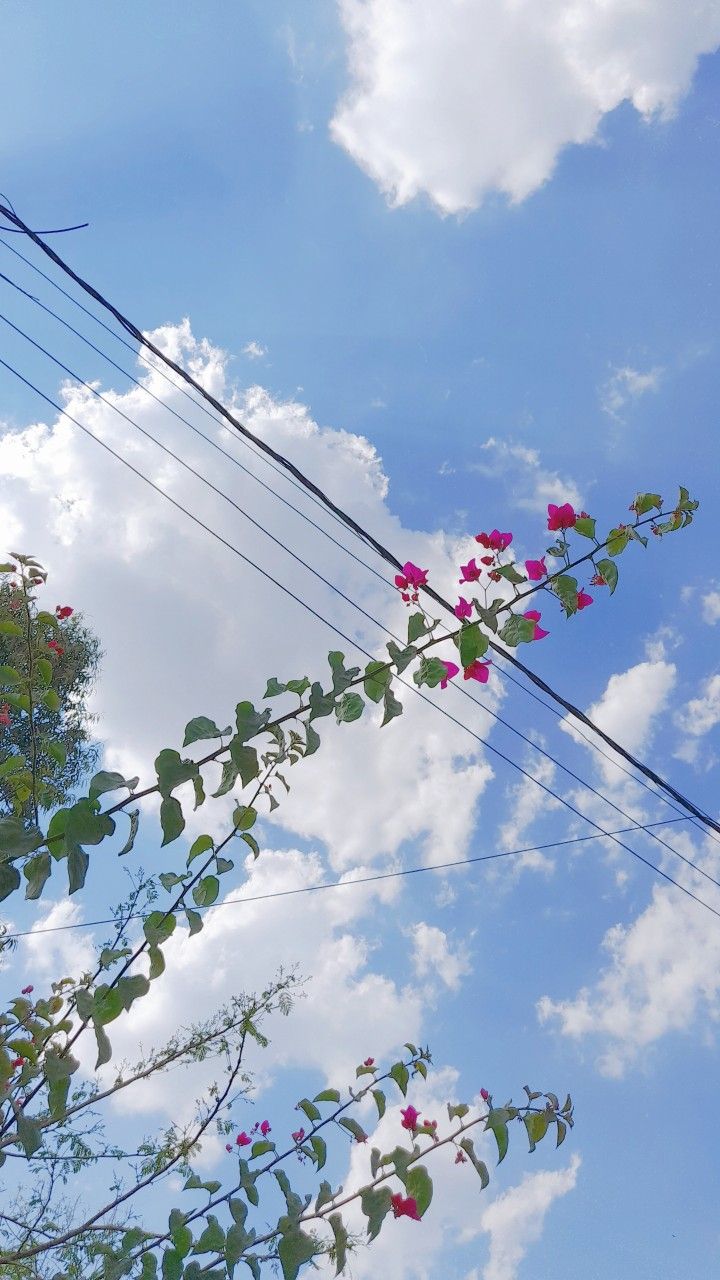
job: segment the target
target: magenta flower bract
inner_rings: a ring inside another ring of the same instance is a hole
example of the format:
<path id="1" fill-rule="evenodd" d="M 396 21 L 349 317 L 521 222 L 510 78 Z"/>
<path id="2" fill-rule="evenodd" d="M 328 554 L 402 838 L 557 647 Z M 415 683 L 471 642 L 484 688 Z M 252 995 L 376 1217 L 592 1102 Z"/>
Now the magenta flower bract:
<path id="1" fill-rule="evenodd" d="M 407 1108 L 401 1110 L 402 1122 L 402 1127 L 412 1132 L 417 1128 L 420 1114 L 410 1103 Z"/>
<path id="2" fill-rule="evenodd" d="M 570 503 L 565 503 L 559 506 L 551 503 L 548 506 L 548 530 L 553 531 L 565 530 L 574 527 L 578 517 Z"/>
<path id="3" fill-rule="evenodd" d="M 489 676 L 489 669 L 490 661 L 486 662 L 476 659 L 471 665 L 464 669 L 464 680 L 474 679 L 483 684 L 487 683 Z"/>
<path id="4" fill-rule="evenodd" d="M 525 567 L 529 581 L 539 581 L 547 575 L 547 570 L 544 557 L 542 557 L 538 560 L 525 560 Z"/>
<path id="5" fill-rule="evenodd" d="M 461 565 L 460 569 L 462 576 L 459 582 L 475 582 L 479 581 L 482 572 L 476 563 L 475 558 L 469 560 L 466 565 Z"/>
<path id="6" fill-rule="evenodd" d="M 463 597 L 459 597 L 458 603 L 454 608 L 454 612 L 457 618 L 462 621 L 463 620 L 472 617 L 472 606 L 468 600 Z"/>
<path id="7" fill-rule="evenodd" d="M 404 1216 L 420 1222 L 422 1218 L 418 1212 L 416 1199 L 412 1197 L 404 1197 L 398 1192 L 391 1197 L 391 1205 L 395 1219 Z"/>
<path id="8" fill-rule="evenodd" d="M 577 609 L 582 610 L 593 603 L 593 597 L 583 590 L 580 590 L 577 594 Z"/>
<path id="9" fill-rule="evenodd" d="M 535 626 L 532 641 L 543 639 L 550 633 L 538 625 L 542 614 L 536 610 L 529 610 L 522 616 L 534 622 Z"/>
<path id="10" fill-rule="evenodd" d="M 447 686 L 449 680 L 454 678 L 458 673 L 460 669 L 457 664 L 441 659 L 442 662 L 446 670 L 446 676 L 440 680 L 440 688 L 444 690 Z"/>

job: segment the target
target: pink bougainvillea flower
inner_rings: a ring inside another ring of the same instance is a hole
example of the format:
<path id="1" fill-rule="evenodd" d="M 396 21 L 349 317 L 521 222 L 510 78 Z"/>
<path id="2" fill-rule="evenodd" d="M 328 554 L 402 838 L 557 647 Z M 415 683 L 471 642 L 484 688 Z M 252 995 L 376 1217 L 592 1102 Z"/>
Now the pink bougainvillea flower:
<path id="1" fill-rule="evenodd" d="M 500 581 L 502 576 L 498 571 L 490 570 L 488 575 L 491 580 L 495 582 Z"/>
<path id="2" fill-rule="evenodd" d="M 494 555 L 490 555 L 486 556 L 480 557 L 481 564 L 488 566 L 492 565 L 494 563 L 495 559 Z"/>
<path id="3" fill-rule="evenodd" d="M 475 537 L 475 541 L 485 548 L 490 550 L 490 539 L 488 534 L 484 532 L 479 532 Z"/>
<path id="4" fill-rule="evenodd" d="M 457 618 L 462 621 L 463 620 L 472 617 L 472 606 L 468 600 L 461 596 L 460 596 L 457 604 L 454 608 L 454 612 Z"/>
<path id="5" fill-rule="evenodd" d="M 22 1067 L 25 1062 L 25 1057 L 19 1056 L 13 1060 L 12 1059 L 11 1066 L 13 1068 Z"/>
<path id="6" fill-rule="evenodd" d="M 365 1062 L 362 1064 L 367 1067 L 373 1067 L 375 1062 L 374 1058 L 370 1057 L 363 1061 Z"/>
<path id="7" fill-rule="evenodd" d="M 410 1103 L 407 1108 L 401 1109 L 402 1121 L 402 1127 L 409 1131 L 414 1131 L 417 1127 L 420 1114 Z"/>
<path id="8" fill-rule="evenodd" d="M 464 670 L 464 679 L 467 680 L 473 679 L 478 681 L 483 684 L 487 683 L 489 676 L 489 669 L 490 661 L 486 662 L 477 659 Z"/>
<path id="9" fill-rule="evenodd" d="M 415 565 L 411 562 L 406 562 L 402 568 L 402 573 L 395 576 L 395 585 L 401 589 L 406 591 L 410 586 L 416 589 L 427 584 L 427 578 L 428 570 L 424 570 Z"/>
<path id="10" fill-rule="evenodd" d="M 466 1162 L 466 1157 L 462 1151 L 458 1151 L 455 1158 L 455 1163 L 457 1164 L 461 1163 Z"/>
<path id="11" fill-rule="evenodd" d="M 574 527 L 578 517 L 570 503 L 565 503 L 561 505 L 550 503 L 548 506 L 548 529 L 551 531 L 556 531 L 568 529 Z"/>
<path id="12" fill-rule="evenodd" d="M 490 1096 L 488 1090 L 484 1088 L 481 1088 L 480 1095 L 483 1101 L 487 1103 Z"/>
<path id="13" fill-rule="evenodd" d="M 583 510 L 578 514 L 577 518 L 580 519 L 588 519 L 590 518 L 587 512 Z"/>
<path id="14" fill-rule="evenodd" d="M 593 603 L 593 597 L 583 590 L 580 590 L 577 594 L 577 609 L 581 610 Z"/>
<path id="15" fill-rule="evenodd" d="M 57 605 L 55 611 L 56 615 L 60 620 L 64 620 L 72 616 L 74 611 L 72 607 L 68 606 L 61 606 Z"/>
<path id="16" fill-rule="evenodd" d="M 294 1132 L 291 1134 L 292 1138 L 295 1143 L 300 1143 L 304 1139 L 305 1133 L 304 1129 L 300 1128 L 299 1130 Z"/>
<path id="17" fill-rule="evenodd" d="M 476 563 L 475 558 L 469 560 L 466 565 L 461 565 L 460 569 L 462 576 L 459 582 L 475 582 L 479 581 L 482 572 Z"/>
<path id="18" fill-rule="evenodd" d="M 225 1146 L 226 1152 L 231 1153 L 232 1151 L 232 1144 L 226 1144 Z"/>
<path id="19" fill-rule="evenodd" d="M 32 984 L 23 987 L 21 993 L 23 995 L 27 995 L 33 992 L 34 989 Z"/>
<path id="20" fill-rule="evenodd" d="M 532 638 L 535 641 L 546 637 L 550 633 L 538 625 L 542 614 L 536 610 L 529 610 L 524 613 L 524 617 L 534 622 L 535 626 Z"/>
<path id="21" fill-rule="evenodd" d="M 544 557 L 542 557 L 538 560 L 525 560 L 525 567 L 529 581 L 539 581 L 547 575 L 547 570 Z"/>
<path id="22" fill-rule="evenodd" d="M 271 1133 L 271 1127 L 268 1121 L 264 1120 L 260 1125 L 260 1132 L 265 1138 L 270 1131 Z"/>
<path id="23" fill-rule="evenodd" d="M 0 725 L 9 726 L 11 722 L 11 718 L 9 712 L 9 704 L 3 702 L 0 706 Z"/>
<path id="24" fill-rule="evenodd" d="M 513 542 L 513 534 L 510 532 L 504 532 L 494 529 L 489 536 L 489 543 L 491 550 L 503 552 Z"/>
<path id="25" fill-rule="evenodd" d="M 418 1212 L 416 1200 L 412 1197 L 404 1197 L 398 1192 L 391 1197 L 391 1204 L 394 1216 L 397 1218 L 405 1216 L 413 1220 L 422 1221 Z"/>
<path id="26" fill-rule="evenodd" d="M 245 1131 L 243 1131 L 237 1135 L 236 1140 L 236 1145 L 240 1147 L 250 1145 L 252 1140 Z"/>
<path id="27" fill-rule="evenodd" d="M 605 578 L 600 573 L 596 573 L 591 579 L 591 585 L 598 586 L 606 586 L 607 582 Z"/>
<path id="28" fill-rule="evenodd" d="M 458 674 L 460 667 L 454 663 L 441 659 L 446 671 L 446 675 L 440 682 L 440 688 L 444 690 L 447 686 L 449 680 L 455 677 Z"/>
<path id="29" fill-rule="evenodd" d="M 59 658 L 64 652 L 64 648 L 55 640 L 48 641 L 48 648 L 54 650 Z"/>

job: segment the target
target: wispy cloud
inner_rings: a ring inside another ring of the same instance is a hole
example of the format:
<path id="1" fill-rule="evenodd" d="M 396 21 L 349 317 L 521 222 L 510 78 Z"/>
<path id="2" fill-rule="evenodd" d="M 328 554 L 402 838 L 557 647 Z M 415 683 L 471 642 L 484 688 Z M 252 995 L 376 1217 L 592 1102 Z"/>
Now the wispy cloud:
<path id="1" fill-rule="evenodd" d="M 514 506 L 532 512 L 544 513 L 549 502 L 571 502 L 576 508 L 582 505 L 581 491 L 576 481 L 544 467 L 538 449 L 490 436 L 481 446 L 484 456 L 483 460 L 469 464 L 469 469 L 490 478 L 503 479 L 510 491 L 510 499 Z"/>
<path id="2" fill-rule="evenodd" d="M 247 343 L 242 349 L 242 354 L 251 360 L 255 360 L 263 358 L 268 354 L 268 348 L 254 340 Z"/>
<path id="3" fill-rule="evenodd" d="M 614 367 L 611 375 L 600 390 L 600 403 L 603 411 L 618 421 L 623 421 L 623 410 L 649 392 L 657 392 L 664 370 L 662 366 L 656 366 L 644 372 L 628 366 Z"/>

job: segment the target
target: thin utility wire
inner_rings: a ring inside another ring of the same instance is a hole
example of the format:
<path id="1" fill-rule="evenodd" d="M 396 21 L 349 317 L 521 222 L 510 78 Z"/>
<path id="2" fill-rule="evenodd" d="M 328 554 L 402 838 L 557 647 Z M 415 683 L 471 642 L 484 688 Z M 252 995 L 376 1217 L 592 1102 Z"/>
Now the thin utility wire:
<path id="1" fill-rule="evenodd" d="M 353 640 L 306 602 L 190 511 L 92 432 L 88 428 L 12 366 L 0 358 L 0 364 L 59 413 L 68 418 L 86 435 L 100 445 L 112 456 L 206 532 L 275 585 L 369 660 L 374 658 L 357 640 Z M 398 676 L 398 681 L 485 747 L 492 754 L 506 763 L 579 818 L 589 823 L 601 835 L 610 839 L 687 896 L 719 918 L 720 912 L 633 848 L 609 833 L 598 823 L 544 783 L 442 706 L 428 697 L 415 685 Z"/>
<path id="2" fill-rule="evenodd" d="M 133 375 L 54 310 L 39 299 L 25 290 L 14 280 L 0 271 L 0 278 L 51 317 L 107 362 L 118 372 L 147 394 L 151 399 L 175 417 L 214 449 L 307 523 L 384 584 L 391 592 L 396 593 L 396 586 L 364 560 L 354 554 L 350 549 L 333 537 L 331 533 L 261 479 L 257 474 L 247 467 L 233 454 L 229 453 L 165 401 L 158 396 L 144 383 Z M 677 813 L 681 811 L 668 797 L 646 782 L 642 777 L 638 777 L 618 761 L 614 759 L 576 725 L 573 730 L 595 751 L 634 782 Z M 557 713 L 554 708 L 531 689 L 526 686 L 501 665 L 496 663 L 496 668 L 501 675 L 542 706 L 557 720 Z M 196 407 L 206 409 L 204 406 L 160 370 L 150 363 L 119 335 L 115 334 L 119 341 L 137 356 L 145 360 L 147 366 L 160 373 L 174 387 L 183 391 Z M 71 297 L 20 253 L 18 256 L 58 289 L 65 297 Z M 696 819 L 691 818 L 692 825 L 701 832 L 711 835 L 713 839 L 720 843 L 720 837 L 710 829 L 703 828 Z M 288 479 L 277 467 L 251 449 L 252 452 L 286 480 Z M 213 414 L 209 414 L 213 421 L 226 431 L 230 430 L 224 422 Z M 89 315 L 93 314 L 77 303 Z M 400 644 L 399 637 L 392 636 Z M 112 333 L 108 326 L 102 325 Z M 463 689 L 468 697 L 468 691 Z M 446 629 L 445 624 L 440 624 Z"/>
<path id="3" fill-rule="evenodd" d="M 407 868 L 344 880 L 333 881 L 224 900 L 206 908 L 192 908 L 203 914 L 225 907 L 252 903 L 330 889 L 361 885 L 468 866 L 577 844 L 603 838 L 602 834 L 596 832 L 587 835 L 577 836 L 526 847 L 440 863 Z M 118 924 L 117 918 L 111 917 L 87 921 L 74 922 L 58 926 L 38 927 L 2 935 L 3 941 L 49 933 L 56 933 Z M 686 816 L 673 819 L 666 819 L 658 822 L 621 828 L 605 834 L 612 836 L 638 831 L 649 833 L 651 828 L 689 821 Z M 144 912 L 133 912 L 122 918 L 126 921 L 145 919 Z"/>
<path id="4" fill-rule="evenodd" d="M 125 331 L 149 350 L 219 412 L 244 439 L 253 441 L 265 454 L 270 456 L 343 521 L 352 532 L 373 549 L 388 563 L 400 571 L 402 565 L 395 555 L 337 505 L 295 465 L 248 429 L 184 369 L 153 344 L 147 336 L 95 288 L 80 276 L 11 209 L 0 205 L 0 212 L 28 236 L 75 283 L 114 317 Z M 654 771 L 624 748 L 590 720 L 585 713 L 566 699 L 513 655 L 505 652 L 490 640 L 491 647 L 562 707 L 575 719 L 581 721 L 645 776 L 674 798 L 683 808 L 692 813 L 703 824 L 711 827 L 720 835 L 720 824 Z M 453 606 L 428 585 L 422 589 L 447 611 L 454 614 Z"/>
<path id="5" fill-rule="evenodd" d="M 268 530 L 261 522 L 257 521 L 226 493 L 215 485 L 171 449 L 165 445 L 78 374 L 0 312 L 0 319 L 72 378 L 175 461 L 186 471 L 227 502 L 238 513 L 344 601 L 380 630 L 401 645 L 403 641 L 376 618 Z M 583 778 L 503 717 L 471 695 L 462 684 L 454 687 L 533 750 L 549 761 L 628 821 L 632 821 L 632 815 Z M 649 833 L 654 840 L 719 889 L 720 884 L 718 880 L 655 833 Z"/>

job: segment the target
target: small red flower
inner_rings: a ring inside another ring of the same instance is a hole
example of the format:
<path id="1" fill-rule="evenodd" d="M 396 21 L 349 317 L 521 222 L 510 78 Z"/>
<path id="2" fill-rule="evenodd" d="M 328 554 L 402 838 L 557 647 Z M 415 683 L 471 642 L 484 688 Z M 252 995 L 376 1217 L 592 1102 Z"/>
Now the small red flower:
<path id="1" fill-rule="evenodd" d="M 603 586 L 607 585 L 607 581 L 600 573 L 596 573 L 591 579 L 591 585 L 596 586 Z"/>
<path id="2" fill-rule="evenodd" d="M 271 1133 L 271 1127 L 268 1121 L 264 1120 L 260 1125 L 260 1132 L 265 1138 L 270 1131 Z"/>
<path id="3" fill-rule="evenodd" d="M 9 712 L 9 704 L 3 702 L 0 706 L 0 725 L 7 726 L 11 725 L 11 718 Z"/>
<path id="4" fill-rule="evenodd" d="M 416 1200 L 412 1197 L 405 1198 L 398 1192 L 391 1197 L 391 1205 L 395 1219 L 404 1216 L 417 1221 L 421 1220 L 420 1214 L 418 1213 Z"/>
<path id="5" fill-rule="evenodd" d="M 231 1151 L 232 1153 L 232 1144 L 226 1144 L 225 1146 L 226 1152 L 230 1153 Z"/>
<path id="6" fill-rule="evenodd" d="M 455 1163 L 457 1164 L 461 1163 L 466 1162 L 466 1157 L 462 1151 L 458 1151 L 455 1158 Z"/>
<path id="7" fill-rule="evenodd" d="M 483 662 L 477 659 L 464 670 L 464 680 L 474 679 L 483 684 L 487 683 L 489 676 L 489 668 L 490 662 Z"/>
<path id="8" fill-rule="evenodd" d="M 251 1144 L 251 1139 L 244 1130 L 238 1134 L 235 1141 L 237 1146 L 241 1147 L 246 1146 Z"/>
<path id="9" fill-rule="evenodd" d="M 481 1088 L 480 1095 L 484 1102 L 487 1103 L 490 1097 L 489 1093 L 486 1088 Z"/>
<path id="10" fill-rule="evenodd" d="M 32 983 L 22 988 L 21 994 L 26 995 L 32 993 L 34 989 Z"/>
<path id="11" fill-rule="evenodd" d="M 64 620 L 72 616 L 74 611 L 72 607 L 68 606 L 61 606 L 57 605 L 55 611 L 56 615 L 59 620 Z"/>
<path id="12" fill-rule="evenodd" d="M 496 582 L 500 581 L 502 576 L 498 571 L 490 570 L 488 574 L 489 578 L 493 581 Z"/>
<path id="13" fill-rule="evenodd" d="M 21 1056 L 17 1056 L 11 1063 L 12 1068 L 22 1067 L 25 1062 L 25 1058 Z"/>
<path id="14" fill-rule="evenodd" d="M 48 648 L 54 650 L 59 658 L 64 652 L 64 648 L 55 640 L 48 641 Z"/>
<path id="15" fill-rule="evenodd" d="M 365 1062 L 362 1064 L 367 1067 L 373 1067 L 375 1062 L 374 1058 L 370 1057 L 363 1061 Z"/>
<path id="16" fill-rule="evenodd" d="M 472 617 L 472 606 L 468 600 L 461 596 L 460 596 L 457 604 L 454 608 L 454 612 L 457 618 L 462 621 L 463 620 Z"/>
<path id="17" fill-rule="evenodd" d="M 583 590 L 582 590 L 577 593 L 577 609 L 582 610 L 593 603 L 593 597 Z"/>
<path id="18" fill-rule="evenodd" d="M 402 1121 L 402 1127 L 411 1132 L 413 1132 L 417 1127 L 420 1114 L 410 1103 L 407 1108 L 401 1109 Z"/>
<path id="19" fill-rule="evenodd" d="M 482 572 L 474 558 L 469 560 L 467 564 L 460 566 L 461 576 L 460 582 L 475 582 L 479 581 Z"/>
<path id="20" fill-rule="evenodd" d="M 548 530 L 555 531 L 565 530 L 574 527 L 578 517 L 570 503 L 565 503 L 559 506 L 550 502 L 548 505 Z"/>
<path id="21" fill-rule="evenodd" d="M 495 556 L 480 556 L 480 564 L 495 564 Z"/>
<path id="22" fill-rule="evenodd" d="M 304 1128 L 299 1129 L 291 1134 L 293 1140 L 297 1145 L 304 1139 L 305 1133 Z"/>

